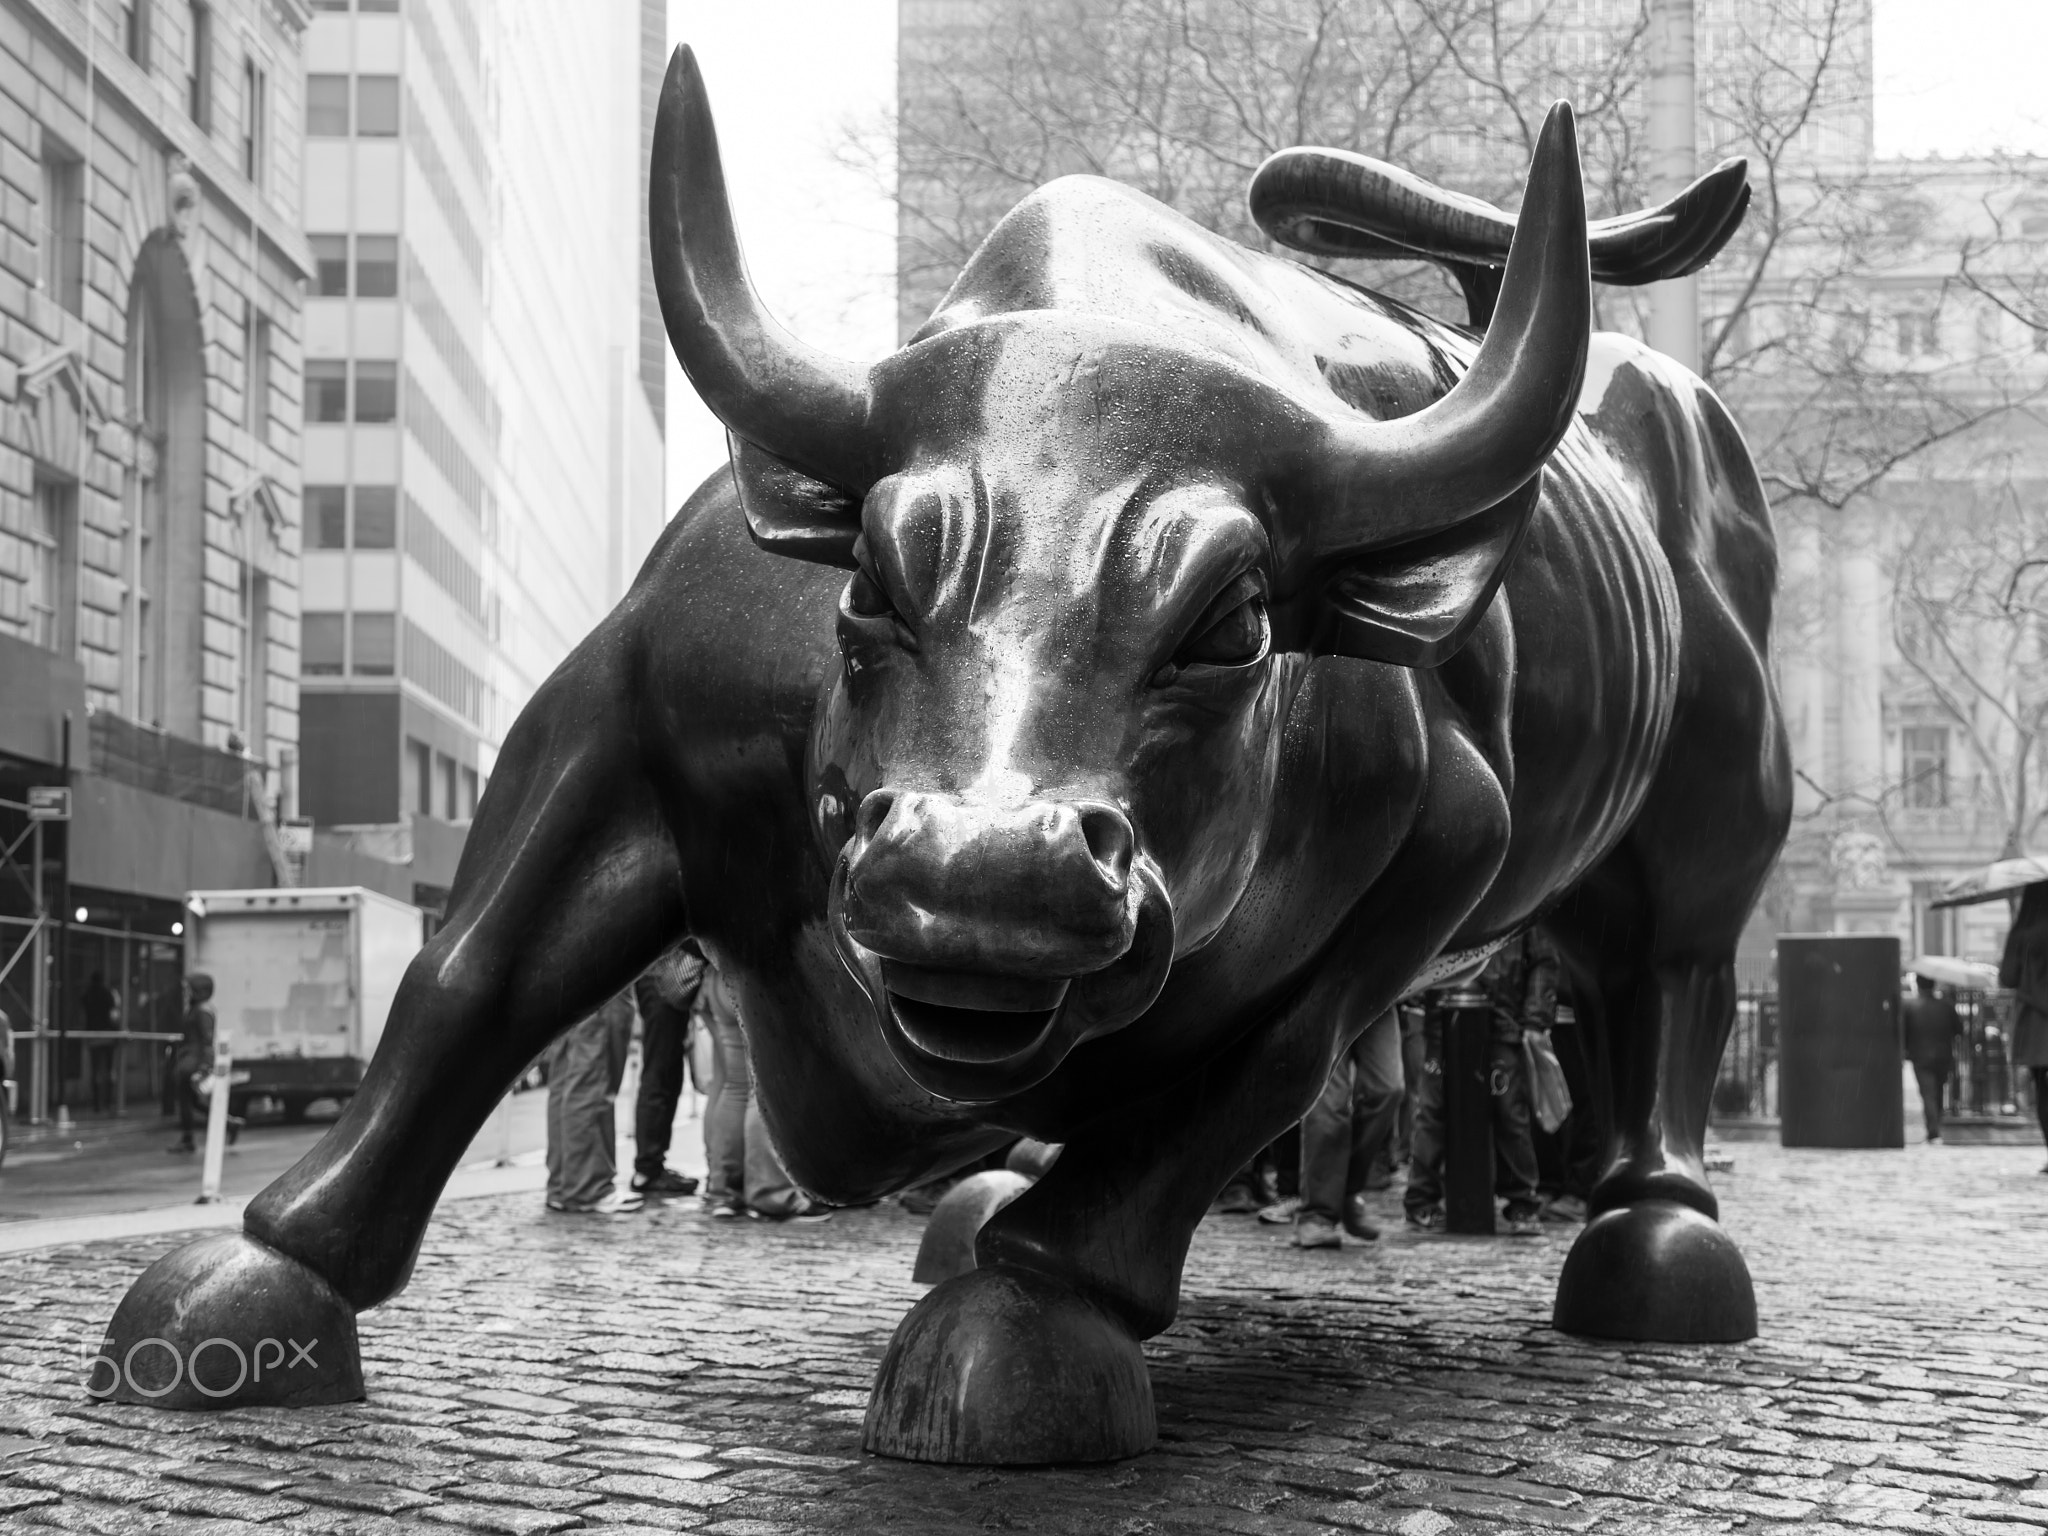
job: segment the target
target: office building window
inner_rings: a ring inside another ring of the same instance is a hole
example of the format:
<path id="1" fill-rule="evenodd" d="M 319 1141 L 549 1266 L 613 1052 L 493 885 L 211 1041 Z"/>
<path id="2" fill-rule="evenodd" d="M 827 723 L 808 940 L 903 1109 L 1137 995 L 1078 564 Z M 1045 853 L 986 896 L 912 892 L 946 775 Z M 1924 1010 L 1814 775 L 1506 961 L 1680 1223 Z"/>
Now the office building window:
<path id="1" fill-rule="evenodd" d="M 364 13 L 396 13 L 400 8 L 399 0 L 358 0 L 357 9 Z"/>
<path id="2" fill-rule="evenodd" d="M 347 12 L 350 8 L 349 0 L 313 0 L 312 9 L 317 12 Z"/>
<path id="3" fill-rule="evenodd" d="M 314 296 L 346 296 L 348 292 L 349 264 L 348 259 L 348 237 L 344 235 L 313 235 L 308 237 L 315 263 Z"/>
<path id="4" fill-rule="evenodd" d="M 344 671 L 344 614 L 328 612 L 322 613 L 308 612 L 301 616 L 301 671 L 306 676 L 339 676 Z"/>
<path id="5" fill-rule="evenodd" d="M 264 187 L 267 155 L 267 77 L 253 60 L 245 60 L 243 75 L 244 113 L 242 150 L 243 174 L 260 190 Z"/>
<path id="6" fill-rule="evenodd" d="M 30 553 L 26 594 L 30 642 L 68 657 L 75 649 L 72 624 L 75 601 L 76 486 L 70 482 L 39 478 L 34 483 L 34 517 L 29 530 Z"/>
<path id="7" fill-rule="evenodd" d="M 84 168 L 82 160 L 47 132 L 43 135 L 43 156 L 41 164 L 39 223 L 39 284 L 49 298 L 73 315 L 82 313 L 83 263 Z"/>
<path id="8" fill-rule="evenodd" d="M 391 362 L 359 362 L 355 366 L 355 420 L 360 423 L 387 423 L 395 420 L 397 412 L 397 389 L 396 364 Z"/>
<path id="9" fill-rule="evenodd" d="M 305 531 L 308 547 L 316 549 L 339 550 L 347 547 L 347 487 L 335 485 L 306 486 L 304 493 L 304 509 Z"/>
<path id="10" fill-rule="evenodd" d="M 125 50 L 132 61 L 146 69 L 149 63 L 150 49 L 150 8 L 155 0 L 123 0 L 122 11 Z"/>
<path id="11" fill-rule="evenodd" d="M 268 318 L 254 312 L 252 307 L 248 321 L 245 400 L 247 428 L 259 442 L 269 442 L 271 374 L 272 366 L 272 325 Z"/>
<path id="12" fill-rule="evenodd" d="M 392 236 L 357 235 L 355 243 L 355 295 L 364 298 L 386 298 L 397 296 L 398 264 L 397 239 Z"/>
<path id="13" fill-rule="evenodd" d="M 474 768 L 464 767 L 461 771 L 461 799 L 459 805 L 459 815 L 454 819 L 463 820 L 470 820 L 474 818 L 478 801 L 478 775 Z"/>
<path id="14" fill-rule="evenodd" d="M 212 18 L 210 8 L 196 1 L 190 5 L 189 72 L 187 80 L 188 113 L 192 120 L 205 131 L 212 127 Z"/>
<path id="15" fill-rule="evenodd" d="M 391 676 L 395 669 L 395 620 L 393 614 L 357 613 L 352 617 L 352 651 L 350 669 L 355 676 Z"/>
<path id="16" fill-rule="evenodd" d="M 341 422 L 347 420 L 347 364 L 341 361 L 321 360 L 307 362 L 304 369 L 306 410 L 305 418 L 308 423 Z"/>
<path id="17" fill-rule="evenodd" d="M 349 92 L 350 81 L 348 76 L 339 74 L 309 74 L 306 78 L 306 133 L 308 137 L 346 137 L 350 130 Z"/>
<path id="18" fill-rule="evenodd" d="M 395 75 L 363 75 L 356 78 L 356 133 L 360 136 L 391 137 L 399 132 L 399 82 Z"/>
<path id="19" fill-rule="evenodd" d="M 1944 727 L 1906 727 L 1902 731 L 1904 804 L 1909 808 L 1924 809 L 1942 808 L 1948 806 L 1948 730 Z"/>
<path id="20" fill-rule="evenodd" d="M 411 782 L 406 786 L 411 792 L 406 800 L 415 814 L 431 815 L 432 771 L 432 752 L 428 744 L 409 738 L 406 743 L 406 776 Z"/>
<path id="21" fill-rule="evenodd" d="M 396 487 L 371 485 L 356 487 L 354 491 L 354 516 L 353 547 L 360 549 L 393 549 L 396 545 Z"/>

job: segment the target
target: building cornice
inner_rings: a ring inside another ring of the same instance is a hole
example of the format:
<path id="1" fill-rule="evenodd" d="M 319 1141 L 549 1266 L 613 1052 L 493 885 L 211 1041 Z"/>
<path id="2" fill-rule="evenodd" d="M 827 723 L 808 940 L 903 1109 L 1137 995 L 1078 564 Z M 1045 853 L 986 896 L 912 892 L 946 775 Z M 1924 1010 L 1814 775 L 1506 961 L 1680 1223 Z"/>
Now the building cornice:
<path id="1" fill-rule="evenodd" d="M 226 151 L 187 117 L 182 103 L 122 53 L 98 49 L 88 35 L 92 22 L 87 11 L 59 0 L 7 0 L 11 5 L 35 18 L 69 55 L 69 61 L 83 72 L 90 57 L 95 92 L 103 92 L 140 122 L 166 153 L 184 155 L 203 188 L 274 249 L 299 279 L 309 277 L 314 269 L 311 253 L 302 231 L 263 196 L 239 171 Z M 311 11 L 297 0 L 267 0 L 274 11 L 304 12 L 300 30 L 310 19 Z"/>

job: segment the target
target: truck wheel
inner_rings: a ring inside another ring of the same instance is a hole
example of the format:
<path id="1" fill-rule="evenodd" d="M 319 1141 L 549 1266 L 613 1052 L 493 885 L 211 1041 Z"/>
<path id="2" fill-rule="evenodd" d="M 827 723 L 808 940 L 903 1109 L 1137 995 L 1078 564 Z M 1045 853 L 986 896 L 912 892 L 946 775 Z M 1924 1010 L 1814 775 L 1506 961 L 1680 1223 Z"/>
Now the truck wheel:
<path id="1" fill-rule="evenodd" d="M 308 1101 L 300 1098 L 287 1098 L 282 1101 L 282 1119 L 287 1124 L 301 1124 L 307 1119 Z"/>

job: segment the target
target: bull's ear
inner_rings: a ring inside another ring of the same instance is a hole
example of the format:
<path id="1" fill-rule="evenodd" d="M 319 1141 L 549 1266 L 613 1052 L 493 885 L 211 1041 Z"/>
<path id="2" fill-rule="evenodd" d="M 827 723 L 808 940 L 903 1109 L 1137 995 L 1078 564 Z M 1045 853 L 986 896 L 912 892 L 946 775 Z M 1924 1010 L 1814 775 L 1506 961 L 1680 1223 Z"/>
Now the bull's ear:
<path id="1" fill-rule="evenodd" d="M 1329 578 L 1324 590 L 1331 613 L 1327 649 L 1333 653 L 1408 667 L 1434 667 L 1448 660 L 1463 645 L 1485 614 L 1530 524 L 1543 479 L 1542 475 L 1497 505 L 1427 538 L 1348 558 Z"/>
<path id="2" fill-rule="evenodd" d="M 861 530 L 862 497 L 809 476 L 736 435 L 727 434 L 732 473 L 751 537 L 760 548 L 772 554 L 851 570 L 857 566 L 852 550 Z"/>

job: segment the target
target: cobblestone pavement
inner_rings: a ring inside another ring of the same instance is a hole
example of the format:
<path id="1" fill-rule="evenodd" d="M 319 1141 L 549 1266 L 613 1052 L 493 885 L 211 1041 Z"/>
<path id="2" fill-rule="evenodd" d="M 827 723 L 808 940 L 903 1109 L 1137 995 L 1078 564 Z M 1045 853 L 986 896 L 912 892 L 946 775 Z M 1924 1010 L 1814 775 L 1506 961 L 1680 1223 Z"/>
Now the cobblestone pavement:
<path id="1" fill-rule="evenodd" d="M 0 1528 L 165 1533 L 430 1531 L 701 1530 L 714 1536 L 808 1531 L 1301 1532 L 1905 1530 L 2019 1535 L 2048 1528 L 2048 1186 L 2035 1149 L 1981 1148 L 1830 1154 L 1743 1144 L 1718 1187 L 1757 1277 L 1764 1337 L 1738 1347 L 1617 1347 L 1560 1337 L 1544 1321 L 1568 1231 L 1525 1242 L 1407 1237 L 1305 1255 L 1245 1218 L 1211 1218 L 1194 1243 L 1181 1321 L 1150 1347 L 1163 1436 L 1155 1454 L 1098 1470 L 953 1470 L 879 1461 L 857 1449 L 866 1389 L 892 1326 L 920 1291 L 907 1279 L 919 1223 L 891 1205 L 796 1229 L 709 1221 L 683 1206 L 613 1223 L 544 1215 L 531 1195 L 445 1205 L 408 1292 L 362 1324 L 371 1401 L 341 1409 L 179 1414 L 89 1404 L 78 1387 L 80 1330 L 94 1343 L 121 1289 L 168 1240 L 86 1245 L 0 1260 Z"/>

